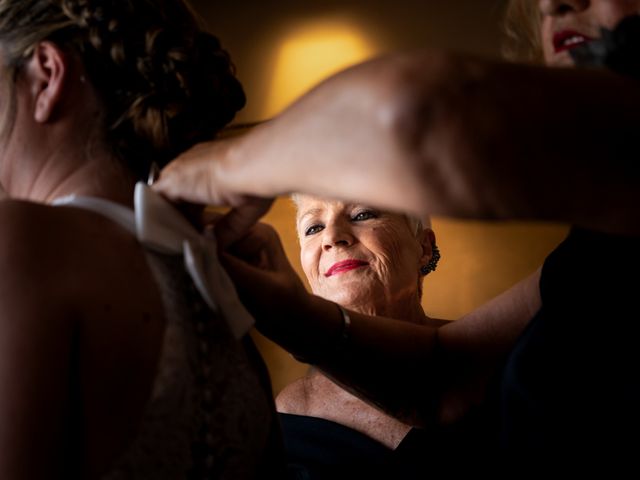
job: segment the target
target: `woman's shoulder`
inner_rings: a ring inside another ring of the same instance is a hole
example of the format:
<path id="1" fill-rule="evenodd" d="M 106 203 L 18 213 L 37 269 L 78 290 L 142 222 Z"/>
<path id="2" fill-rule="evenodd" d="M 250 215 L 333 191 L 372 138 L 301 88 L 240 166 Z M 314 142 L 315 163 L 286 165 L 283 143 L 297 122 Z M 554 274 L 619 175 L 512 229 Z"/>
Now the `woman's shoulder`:
<path id="1" fill-rule="evenodd" d="M 323 416 L 320 413 L 330 404 L 332 405 L 334 400 L 339 399 L 346 393 L 343 389 L 330 380 L 316 368 L 311 367 L 307 373 L 302 377 L 287 385 L 276 397 L 276 405 L 278 412 L 299 415 Z"/>
<path id="2" fill-rule="evenodd" d="M 53 214 L 53 208 L 31 202 L 15 200 L 2 200 L 0 204 L 0 223 L 2 227 L 2 235 L 0 235 L 0 263 L 3 273 L 0 283 L 9 282 L 15 283 L 18 279 L 29 279 L 35 282 L 43 281 L 42 271 L 48 268 L 51 260 L 55 259 L 54 252 L 60 253 L 60 231 L 64 230 L 65 225 L 58 222 L 62 219 Z"/>
<path id="3" fill-rule="evenodd" d="M 56 269 L 49 272 L 49 276 L 75 270 L 73 274 L 87 269 L 87 266 L 99 263 L 105 254 L 118 252 L 124 254 L 123 250 L 114 249 L 114 242 L 133 246 L 137 244 L 135 238 L 112 222 L 98 214 L 74 208 L 54 207 L 42 204 L 18 200 L 1 200 L 0 205 L 0 223 L 2 227 L 2 234 L 0 238 L 0 260 L 5 267 L 18 269 L 14 274 L 37 274 L 55 265 Z M 87 257 L 91 257 L 92 262 L 87 264 Z"/>
<path id="4" fill-rule="evenodd" d="M 306 377 L 303 377 L 287 385 L 276 397 L 276 407 L 278 412 L 282 413 L 300 415 L 307 415 L 307 396 Z"/>
<path id="5" fill-rule="evenodd" d="M 64 299 L 64 291 L 67 287 L 60 281 L 64 273 L 60 256 L 56 256 L 57 237 L 54 226 L 54 219 L 49 218 L 47 211 L 49 207 L 29 202 L 3 199 L 0 203 L 0 223 L 2 230 L 0 237 L 0 268 L 2 272 L 0 279 L 0 335 L 17 343 L 36 338 L 40 341 L 40 350 L 45 350 L 54 344 L 61 344 L 65 341 L 63 332 L 68 332 L 72 325 L 73 314 L 71 304 Z M 27 362 L 42 356 L 37 352 L 24 348 L 20 353 L 21 361 Z M 10 358 L 12 352 L 3 352 L 3 360 Z M 53 339 L 48 344 L 44 338 Z"/>
<path id="6" fill-rule="evenodd" d="M 135 237 L 108 219 L 98 214 L 76 208 L 56 207 L 18 200 L 2 200 L 0 204 L 0 223 L 2 230 L 0 237 L 0 264 L 3 274 L 0 280 L 0 286 L 6 295 L 13 295 L 14 304 L 21 298 L 26 302 L 35 303 L 45 309 L 50 307 L 76 309 L 86 298 L 88 303 L 120 290 L 121 279 L 135 276 L 136 271 L 143 277 L 148 278 L 144 254 Z M 30 296 L 22 298 L 27 290 Z M 6 297 L 0 301 L 6 304 Z"/>
<path id="7" fill-rule="evenodd" d="M 42 215 L 47 208 L 43 205 L 25 201 L 9 199 L 4 199 L 0 201 L 0 221 L 2 225 L 3 234 L 0 238 L 1 245 L 5 245 L 8 240 L 15 241 L 17 236 L 22 240 L 28 241 L 29 231 L 36 231 L 36 223 L 41 220 Z"/>

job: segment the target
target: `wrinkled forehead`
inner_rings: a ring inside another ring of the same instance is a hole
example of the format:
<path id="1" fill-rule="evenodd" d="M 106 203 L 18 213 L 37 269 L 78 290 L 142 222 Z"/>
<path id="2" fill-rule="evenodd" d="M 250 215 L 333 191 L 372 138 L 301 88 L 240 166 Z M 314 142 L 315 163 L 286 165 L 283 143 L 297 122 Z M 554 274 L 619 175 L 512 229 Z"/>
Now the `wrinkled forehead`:
<path id="1" fill-rule="evenodd" d="M 295 193 L 290 196 L 296 207 L 296 226 L 305 217 L 312 215 L 318 215 L 328 211 L 340 211 L 351 207 L 355 205 L 363 205 L 356 203 L 352 203 L 303 194 Z M 388 215 L 393 215 L 404 218 L 412 232 L 417 233 L 425 228 L 431 228 L 431 221 L 429 216 L 424 216 L 424 218 L 420 218 L 416 216 L 385 211 Z"/>
<path id="2" fill-rule="evenodd" d="M 323 207 L 327 207 L 331 205 L 344 205 L 344 203 L 339 201 L 321 197 L 310 195 L 298 193 L 291 194 L 291 198 L 295 205 L 297 210 L 297 215 L 306 210 L 310 208 Z"/>
<path id="3" fill-rule="evenodd" d="M 302 218 L 312 215 L 317 215 L 329 210 L 339 210 L 345 208 L 346 204 L 344 202 L 303 194 L 296 193 L 291 196 L 296 208 L 296 223 L 298 224 Z"/>

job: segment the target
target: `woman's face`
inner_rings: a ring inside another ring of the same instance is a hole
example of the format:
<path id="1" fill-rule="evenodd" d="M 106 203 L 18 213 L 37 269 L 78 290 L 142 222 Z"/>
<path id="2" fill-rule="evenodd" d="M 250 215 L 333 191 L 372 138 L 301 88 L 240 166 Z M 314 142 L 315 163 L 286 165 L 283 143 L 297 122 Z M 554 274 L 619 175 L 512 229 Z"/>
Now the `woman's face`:
<path id="1" fill-rule="evenodd" d="M 545 61 L 548 65 L 561 66 L 569 66 L 574 64 L 569 54 L 569 50 L 579 45 L 599 37 L 601 26 L 611 30 L 625 17 L 640 13 L 640 0 L 539 0 L 538 4 L 541 15 L 541 36 Z"/>
<path id="2" fill-rule="evenodd" d="M 361 205 L 325 200 L 308 196 L 300 196 L 298 203 L 297 230 L 301 247 L 301 260 L 303 268 L 314 294 L 346 306 L 366 311 L 380 310 L 399 301 L 407 301 L 412 298 L 418 300 L 419 268 L 429 259 L 433 235 L 430 229 L 416 235 L 411 229 L 405 216 L 374 209 Z"/>

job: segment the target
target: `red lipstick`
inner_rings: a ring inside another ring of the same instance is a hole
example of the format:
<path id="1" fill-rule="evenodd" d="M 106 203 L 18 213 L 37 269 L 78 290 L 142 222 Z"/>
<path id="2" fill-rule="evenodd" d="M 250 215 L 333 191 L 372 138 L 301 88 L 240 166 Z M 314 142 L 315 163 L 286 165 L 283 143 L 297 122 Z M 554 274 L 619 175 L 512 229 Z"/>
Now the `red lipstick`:
<path id="1" fill-rule="evenodd" d="M 360 260 L 352 259 L 348 259 L 336 263 L 329 268 L 324 275 L 328 277 L 339 274 L 344 273 L 348 271 L 368 265 L 368 262 Z"/>
<path id="2" fill-rule="evenodd" d="M 557 53 L 574 48 L 578 46 L 593 40 L 593 38 L 572 30 L 564 30 L 555 33 L 553 37 L 553 43 L 556 54 Z"/>

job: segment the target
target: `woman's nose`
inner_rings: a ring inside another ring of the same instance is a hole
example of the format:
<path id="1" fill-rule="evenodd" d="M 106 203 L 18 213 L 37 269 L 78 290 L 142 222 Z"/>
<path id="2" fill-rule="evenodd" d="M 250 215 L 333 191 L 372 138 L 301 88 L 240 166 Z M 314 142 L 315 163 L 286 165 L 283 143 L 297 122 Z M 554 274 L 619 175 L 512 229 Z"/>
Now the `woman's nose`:
<path id="1" fill-rule="evenodd" d="M 341 225 L 334 224 L 336 225 L 326 225 L 323 234 L 323 249 L 326 251 L 336 247 L 342 247 L 344 248 L 353 245 L 355 238 L 350 230 Z"/>
<path id="2" fill-rule="evenodd" d="M 591 5 L 591 0 L 539 0 L 539 10 L 544 15 L 561 15 L 572 12 L 576 13 L 587 9 Z"/>

